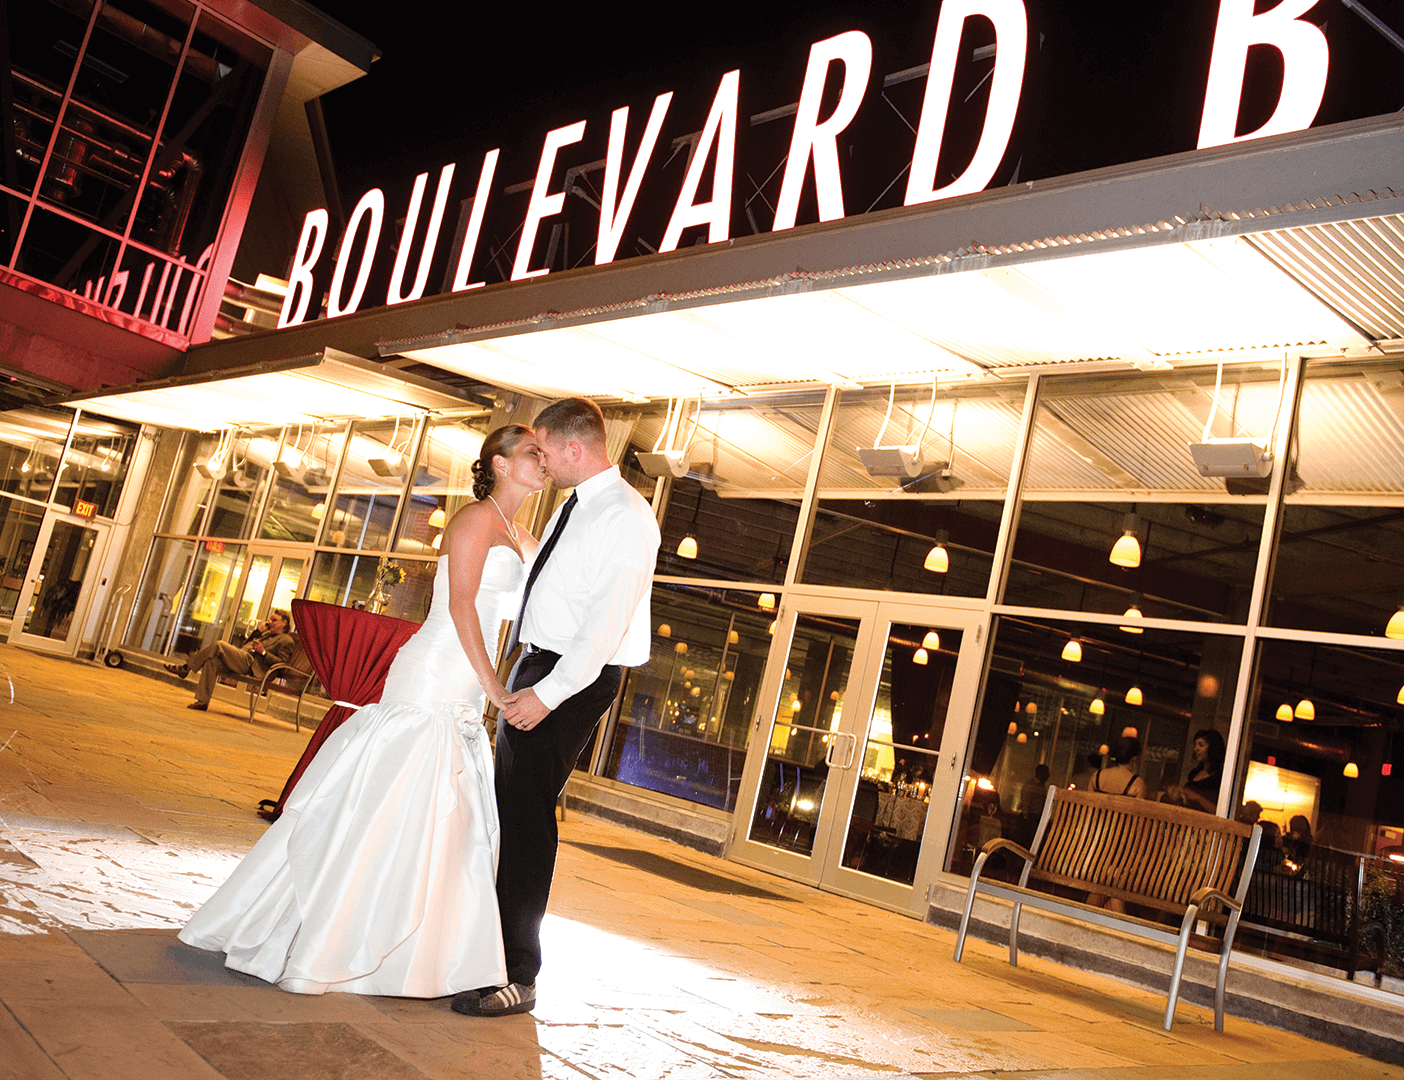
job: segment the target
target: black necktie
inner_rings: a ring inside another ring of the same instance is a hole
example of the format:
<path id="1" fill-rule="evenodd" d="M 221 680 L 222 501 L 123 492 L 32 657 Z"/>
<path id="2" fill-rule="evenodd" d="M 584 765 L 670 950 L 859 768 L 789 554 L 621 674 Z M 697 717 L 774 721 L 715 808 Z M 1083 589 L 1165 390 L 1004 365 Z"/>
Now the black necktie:
<path id="1" fill-rule="evenodd" d="M 534 585 L 542 569 L 556 546 L 568 520 L 579 500 L 574 490 L 564 504 L 552 532 L 539 551 L 527 580 L 517 618 L 512 627 L 506 653 L 509 656 L 518 644 L 527 603 Z"/>

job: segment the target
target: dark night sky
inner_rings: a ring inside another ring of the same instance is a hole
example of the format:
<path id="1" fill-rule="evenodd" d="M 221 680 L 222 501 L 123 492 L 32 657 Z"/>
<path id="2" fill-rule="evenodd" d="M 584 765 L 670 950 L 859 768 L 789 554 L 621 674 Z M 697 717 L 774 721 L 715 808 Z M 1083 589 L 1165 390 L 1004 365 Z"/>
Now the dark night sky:
<path id="1" fill-rule="evenodd" d="M 546 130 L 586 119 L 586 140 L 561 152 L 557 171 L 604 157 L 611 109 L 631 105 L 630 155 L 654 95 L 668 89 L 676 93 L 631 229 L 656 245 L 680 183 L 682 166 L 662 162 L 669 140 L 701 128 L 721 74 L 740 67 L 743 117 L 796 101 L 810 44 L 844 30 L 863 29 L 874 41 L 873 72 L 861 111 L 841 140 L 847 213 L 901 205 L 904 183 L 890 184 L 910 159 L 914 138 L 896 110 L 917 123 L 923 80 L 895 87 L 884 101 L 882 77 L 929 61 L 939 2 L 725 2 L 706 8 L 649 8 L 641 18 L 570 6 L 465 6 L 457 26 L 444 25 L 443 6 L 370 0 L 326 0 L 321 8 L 377 44 L 384 54 L 367 76 L 325 97 L 324 104 L 345 210 L 369 187 L 384 186 L 389 207 L 405 207 L 415 174 L 458 161 L 452 199 L 466 198 L 486 149 L 502 148 L 495 189 L 531 180 Z M 1026 0 L 1032 34 L 1019 118 L 1009 152 L 992 185 L 1053 176 L 1194 149 L 1219 0 Z M 1320 0 L 1308 17 L 1326 30 L 1335 58 L 1318 124 L 1393 111 L 1404 105 L 1404 57 L 1337 0 Z M 769 230 L 768 210 L 753 224 L 744 215 L 743 201 L 782 159 L 788 146 L 790 120 L 754 128 L 740 122 L 732 235 Z M 1257 127 L 1274 108 L 1282 65 L 1272 49 L 1251 51 L 1241 131 Z M 977 90 L 968 105 L 954 107 L 941 167 L 947 179 L 958 169 L 962 132 L 968 159 L 983 116 L 983 95 Z M 483 236 L 506 244 L 526 201 L 498 195 Z M 1404 0 L 1364 0 L 1389 25 L 1404 30 Z M 975 87 L 987 67 L 963 59 L 955 97 Z M 970 21 L 961 56 L 992 38 L 984 20 Z M 812 195 L 801 206 L 799 224 L 816 219 Z M 581 240 L 567 253 L 570 266 L 589 255 Z M 590 227 L 582 206 L 573 236 L 584 237 Z M 778 171 L 763 194 L 772 201 L 779 190 Z M 647 245 L 625 243 L 619 256 L 643 252 Z"/>

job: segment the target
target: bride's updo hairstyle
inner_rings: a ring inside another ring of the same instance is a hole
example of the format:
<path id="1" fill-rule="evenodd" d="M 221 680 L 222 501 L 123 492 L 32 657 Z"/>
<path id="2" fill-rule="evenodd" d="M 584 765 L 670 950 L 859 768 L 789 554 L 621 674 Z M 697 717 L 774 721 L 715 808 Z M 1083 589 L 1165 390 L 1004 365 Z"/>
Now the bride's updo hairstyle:
<path id="1" fill-rule="evenodd" d="M 498 478 L 492 463 L 493 456 L 511 457 L 522 441 L 535 438 L 533 429 L 520 424 L 508 424 L 494 430 L 484 439 L 479 458 L 472 463 L 473 486 L 471 490 L 476 501 L 483 501 L 496 490 Z"/>

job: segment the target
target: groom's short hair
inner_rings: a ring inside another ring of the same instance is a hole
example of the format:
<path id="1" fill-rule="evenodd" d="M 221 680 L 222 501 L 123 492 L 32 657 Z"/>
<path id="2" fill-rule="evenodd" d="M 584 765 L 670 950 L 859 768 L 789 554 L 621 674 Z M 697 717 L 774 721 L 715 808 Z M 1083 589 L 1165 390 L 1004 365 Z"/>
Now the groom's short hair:
<path id="1" fill-rule="evenodd" d="M 605 422 L 602 412 L 597 404 L 585 398 L 574 397 L 558 401 L 544 409 L 535 419 L 534 427 L 548 432 L 557 438 L 593 443 L 603 450 L 606 440 Z"/>

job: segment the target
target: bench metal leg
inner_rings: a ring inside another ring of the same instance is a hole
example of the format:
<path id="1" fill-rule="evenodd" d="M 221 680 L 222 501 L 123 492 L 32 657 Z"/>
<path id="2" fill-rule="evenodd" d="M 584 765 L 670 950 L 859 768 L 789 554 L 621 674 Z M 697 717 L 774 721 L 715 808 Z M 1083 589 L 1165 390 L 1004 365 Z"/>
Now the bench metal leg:
<path id="1" fill-rule="evenodd" d="M 958 931 L 957 941 L 954 956 L 954 961 L 959 963 L 962 959 L 964 945 L 980 873 L 987 858 L 986 854 L 982 852 L 976 859 L 971 875 L 971 879 Z"/>
<path id="2" fill-rule="evenodd" d="M 1013 906 L 1009 935 L 1009 961 L 1012 966 L 1017 966 L 1017 945 L 1019 924 L 1022 907 L 1021 903 L 1016 902 Z"/>

